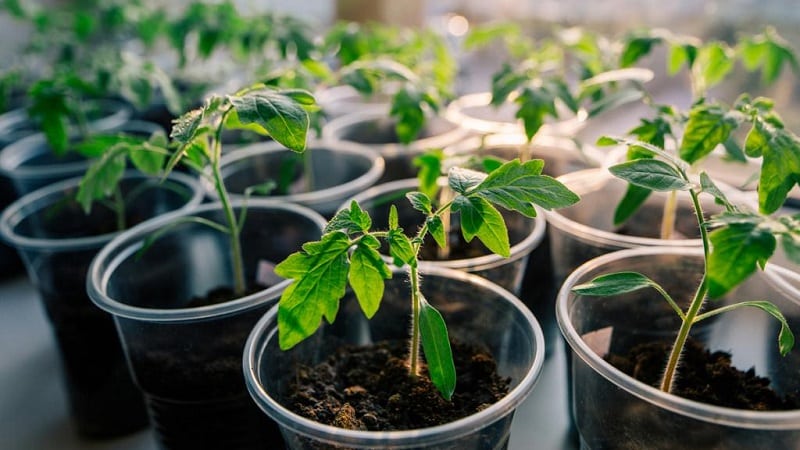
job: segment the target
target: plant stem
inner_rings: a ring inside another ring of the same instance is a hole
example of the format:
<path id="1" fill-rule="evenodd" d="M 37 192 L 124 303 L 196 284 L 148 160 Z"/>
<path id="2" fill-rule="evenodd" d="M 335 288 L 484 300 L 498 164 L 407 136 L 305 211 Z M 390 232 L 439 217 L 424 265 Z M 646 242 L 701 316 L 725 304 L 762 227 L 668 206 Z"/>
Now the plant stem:
<path id="1" fill-rule="evenodd" d="M 419 289 L 420 279 L 417 266 L 414 266 L 409 268 L 409 275 L 411 287 L 412 313 L 412 322 L 411 339 L 409 351 L 409 373 L 411 377 L 416 378 L 419 374 L 419 355 L 421 338 L 420 325 L 420 296 Z M 428 233 L 429 228 L 427 222 L 421 227 L 412 241 L 415 254 L 415 261 L 418 256 L 424 236 Z M 432 215 L 437 216 L 441 216 L 449 212 L 453 199 L 451 198 L 448 202 L 438 208 Z"/>
<path id="2" fill-rule="evenodd" d="M 677 207 L 677 191 L 671 191 L 668 195 L 667 199 L 664 204 L 660 234 L 660 238 L 666 240 L 672 239 L 675 227 Z"/>
<path id="3" fill-rule="evenodd" d="M 409 274 L 411 285 L 412 311 L 412 332 L 409 353 L 409 373 L 412 378 L 416 378 L 419 374 L 419 353 L 421 336 L 420 329 L 420 311 L 419 286 L 419 276 L 417 267 L 411 267 Z"/>
<path id="4" fill-rule="evenodd" d="M 228 223 L 229 233 L 230 255 L 233 268 L 234 293 L 238 296 L 244 294 L 246 288 L 240 239 L 240 228 L 226 189 L 225 188 L 220 166 L 221 150 L 221 135 L 226 116 L 230 109 L 222 114 L 219 125 L 216 130 L 213 142 L 213 159 L 211 163 L 215 186 L 220 199 L 225 216 Z"/>
<path id="5" fill-rule="evenodd" d="M 684 347 L 690 331 L 693 324 L 704 303 L 708 289 L 708 283 L 705 274 L 700 284 L 682 321 L 681 326 L 672 347 L 662 379 L 660 389 L 665 392 L 671 392 L 675 373 Z M 708 233 L 706 229 L 704 216 L 697 193 L 691 188 L 689 192 L 692 198 L 694 208 L 701 233 L 704 253 L 704 265 L 708 259 L 709 249 Z M 703 272 L 706 273 L 705 266 Z"/>

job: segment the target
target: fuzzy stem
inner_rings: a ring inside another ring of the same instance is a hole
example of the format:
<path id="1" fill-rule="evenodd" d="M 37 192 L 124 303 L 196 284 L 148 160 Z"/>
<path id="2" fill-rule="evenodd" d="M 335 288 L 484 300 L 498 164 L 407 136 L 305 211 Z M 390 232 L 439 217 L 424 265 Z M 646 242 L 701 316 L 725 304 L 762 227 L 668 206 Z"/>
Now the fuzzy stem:
<path id="1" fill-rule="evenodd" d="M 419 288 L 420 280 L 418 269 L 415 265 L 410 267 L 409 274 L 411 289 L 412 311 L 412 322 L 411 339 L 409 349 L 409 373 L 411 377 L 416 378 L 419 374 L 419 353 L 421 337 L 419 318 L 421 309 Z M 421 227 L 412 241 L 415 254 L 415 260 L 418 260 L 418 256 L 424 237 L 428 232 L 429 228 L 427 222 Z M 436 216 L 441 216 L 449 212 L 453 199 L 451 199 L 439 208 L 431 215 Z"/>
<path id="2" fill-rule="evenodd" d="M 660 238 L 666 240 L 672 239 L 674 232 L 677 215 L 677 191 L 671 191 L 668 195 L 667 199 L 664 204 L 660 234 Z"/>
<path id="3" fill-rule="evenodd" d="M 419 374 L 419 353 L 421 337 L 420 326 L 420 310 L 419 285 L 419 276 L 417 267 L 411 267 L 409 274 L 411 285 L 412 309 L 412 333 L 409 351 L 409 373 L 412 378 L 416 378 Z"/>
<path id="4" fill-rule="evenodd" d="M 229 229 L 229 234 L 230 254 L 233 268 L 234 286 L 234 293 L 238 296 L 244 294 L 246 287 L 244 275 L 244 267 L 240 239 L 240 229 L 229 196 L 225 187 L 221 171 L 220 164 L 222 146 L 221 145 L 221 135 L 226 115 L 232 110 L 228 109 L 221 117 L 219 126 L 217 127 L 212 145 L 213 158 L 211 164 L 215 187 L 219 196 Z"/>
<path id="5" fill-rule="evenodd" d="M 660 389 L 665 392 L 671 392 L 675 373 L 688 336 L 696 317 L 704 304 L 708 288 L 707 278 L 704 276 L 694 296 L 684 317 L 680 328 L 672 347 L 660 385 Z M 704 216 L 697 193 L 692 189 L 689 190 L 692 199 L 697 219 L 700 226 L 702 240 L 704 252 L 704 265 L 708 259 L 709 247 L 708 233 L 706 229 Z M 703 273 L 706 273 L 705 267 Z"/>
<path id="6" fill-rule="evenodd" d="M 445 185 L 440 191 L 439 196 L 439 205 L 447 204 L 453 199 L 453 193 L 449 186 Z M 451 246 L 450 247 L 449 239 L 446 239 L 444 248 L 437 246 L 437 256 L 439 260 L 445 260 L 449 259 Z M 442 212 L 441 216 L 443 228 L 448 235 L 451 223 L 451 214 L 448 208 L 448 210 Z"/>

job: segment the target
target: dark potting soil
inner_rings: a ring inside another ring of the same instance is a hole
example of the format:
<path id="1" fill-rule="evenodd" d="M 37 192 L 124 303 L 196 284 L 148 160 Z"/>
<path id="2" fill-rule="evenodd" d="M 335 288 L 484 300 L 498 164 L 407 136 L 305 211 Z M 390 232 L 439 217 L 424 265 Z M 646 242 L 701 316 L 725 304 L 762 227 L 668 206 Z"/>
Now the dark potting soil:
<path id="1" fill-rule="evenodd" d="M 800 395 L 796 392 L 781 396 L 770 387 L 770 380 L 755 374 L 754 368 L 744 371 L 735 368 L 731 363 L 731 354 L 723 351 L 710 352 L 696 341 L 689 339 L 684 350 L 673 387 L 673 394 L 689 399 L 719 406 L 764 411 L 800 409 Z M 631 377 L 655 387 L 659 385 L 672 343 L 662 341 L 635 345 L 626 355 L 609 354 L 607 361 Z"/>
<path id="2" fill-rule="evenodd" d="M 430 381 L 424 363 L 420 376 L 414 379 L 409 376 L 406 359 L 408 350 L 406 341 L 385 341 L 370 346 L 362 347 L 345 346 L 338 349 L 324 362 L 314 367 L 298 366 L 294 379 L 283 394 L 283 404 L 296 413 L 324 424 L 350 429 L 376 431 L 404 430 L 435 426 L 459 419 L 482 410 L 501 399 L 508 392 L 510 379 L 498 376 L 495 361 L 492 356 L 473 346 L 461 343 L 452 343 L 457 377 L 457 387 L 451 401 L 444 400 Z"/>

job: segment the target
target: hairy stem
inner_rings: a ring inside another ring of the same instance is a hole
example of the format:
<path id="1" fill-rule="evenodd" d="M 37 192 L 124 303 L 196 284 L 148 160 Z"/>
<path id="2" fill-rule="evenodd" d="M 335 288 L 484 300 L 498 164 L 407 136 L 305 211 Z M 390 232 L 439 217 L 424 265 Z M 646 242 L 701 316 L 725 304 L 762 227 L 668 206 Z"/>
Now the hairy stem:
<path id="1" fill-rule="evenodd" d="M 667 392 L 671 392 L 672 387 L 676 370 L 687 339 L 692 326 L 704 303 L 708 289 L 708 285 L 707 278 L 704 276 L 698 288 L 695 293 L 686 313 L 683 318 L 681 326 L 672 347 L 660 385 L 661 390 Z M 697 193 L 691 188 L 689 192 L 692 198 L 697 220 L 700 226 L 702 240 L 704 252 L 704 265 L 708 259 L 709 247 L 708 233 L 706 229 L 704 216 Z M 703 273 L 706 273 L 705 267 Z"/>
<path id="2" fill-rule="evenodd" d="M 213 159 L 211 164 L 215 187 L 219 196 L 226 219 L 228 223 L 229 233 L 230 255 L 233 268 L 234 286 L 234 292 L 237 296 L 243 295 L 246 289 L 244 274 L 244 267 L 240 239 L 240 228 L 228 194 L 225 188 L 220 167 L 221 149 L 221 135 L 225 119 L 230 109 L 222 115 L 219 125 L 216 129 L 213 144 Z"/>
<path id="3" fill-rule="evenodd" d="M 446 185 L 440 189 L 439 196 L 439 204 L 442 205 L 450 203 L 453 198 L 453 193 L 449 186 Z M 450 247 L 449 239 L 446 239 L 444 247 L 437 246 L 437 255 L 438 259 L 443 260 L 449 259 L 451 246 Z M 443 228 L 448 235 L 451 223 L 451 214 L 449 209 L 441 214 Z"/>
<path id="4" fill-rule="evenodd" d="M 409 375 L 416 378 L 419 374 L 419 355 L 421 339 L 420 322 L 420 310 L 421 310 L 419 289 L 420 279 L 417 266 L 415 265 L 409 269 L 409 275 L 411 287 L 412 313 L 412 322 L 411 339 L 409 349 Z M 421 227 L 412 241 L 415 254 L 415 260 L 418 260 L 418 256 L 423 240 L 429 229 L 427 222 Z M 448 202 L 438 208 L 432 215 L 439 216 L 449 213 L 453 201 L 452 197 Z"/>
<path id="5" fill-rule="evenodd" d="M 420 315 L 419 280 L 419 276 L 417 267 L 411 267 L 409 274 L 411 285 L 412 311 L 412 331 L 409 352 L 409 372 L 411 377 L 416 378 L 419 374 L 420 344 L 421 339 L 420 324 Z"/>

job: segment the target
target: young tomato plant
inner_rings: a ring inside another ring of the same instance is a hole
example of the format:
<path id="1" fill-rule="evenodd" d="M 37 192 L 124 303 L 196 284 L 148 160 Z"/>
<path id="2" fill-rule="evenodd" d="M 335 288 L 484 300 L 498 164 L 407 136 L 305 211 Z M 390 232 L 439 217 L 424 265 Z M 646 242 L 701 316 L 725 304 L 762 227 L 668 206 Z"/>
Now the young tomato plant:
<path id="1" fill-rule="evenodd" d="M 219 197 L 225 217 L 225 224 L 220 224 L 203 218 L 191 216 L 181 222 L 194 222 L 209 226 L 227 234 L 229 239 L 234 281 L 233 291 L 238 295 L 245 293 L 246 285 L 239 235 L 246 217 L 246 208 L 242 209 L 237 217 L 223 180 L 220 168 L 222 149 L 221 136 L 224 130 L 247 129 L 270 137 L 293 151 L 300 152 L 305 150 L 309 122 L 308 111 L 316 108 L 315 98 L 305 90 L 277 90 L 258 84 L 224 97 L 213 96 L 206 101 L 203 107 L 191 111 L 176 119 L 171 136 L 173 142 L 169 148 L 170 156 L 166 168 L 167 174 L 181 161 L 210 179 Z M 150 240 L 156 240 L 161 234 L 155 234 Z"/>
<path id="2" fill-rule="evenodd" d="M 516 107 L 515 117 L 521 121 L 529 144 L 533 141 L 548 119 L 563 119 L 571 116 L 580 122 L 608 110 L 643 98 L 642 84 L 653 78 L 650 70 L 639 68 L 622 68 L 617 64 L 616 50 L 620 45 L 606 38 L 578 28 L 560 29 L 548 36 L 535 41 L 515 26 L 488 25 L 474 29 L 464 42 L 467 48 L 478 48 L 497 40 L 503 40 L 511 58 L 492 78 L 490 106 L 498 107 L 511 101 Z M 528 149 L 522 148 L 520 157 L 524 159 Z"/>
<path id="3" fill-rule="evenodd" d="M 392 277 L 389 267 L 377 251 L 382 240 L 387 244 L 395 265 L 408 267 L 412 318 L 409 358 L 409 374 L 416 378 L 420 369 L 420 343 L 424 352 L 432 382 L 444 397 L 449 399 L 454 391 L 456 379 L 447 331 L 441 315 L 426 301 L 420 286 L 419 253 L 421 245 L 429 234 L 440 247 L 446 243 L 448 230 L 443 225 L 442 216 L 450 210 L 461 215 L 461 231 L 467 242 L 476 237 L 492 252 L 508 257 L 510 252 L 508 233 L 502 216 L 495 205 L 532 217 L 536 214 L 533 203 L 548 209 L 568 206 L 578 201 L 578 197 L 555 179 L 541 174 L 543 160 L 531 160 L 524 163 L 514 159 L 488 174 L 460 168 L 450 169 L 447 182 L 455 194 L 450 201 L 437 207 L 429 196 L 421 192 L 410 192 L 406 196 L 414 208 L 425 216 L 424 225 L 414 234 L 409 236 L 399 227 L 396 207 L 392 204 L 387 230 L 374 230 L 371 217 L 355 202 L 335 215 L 326 228 L 321 240 L 305 244 L 302 251 L 291 255 L 276 267 L 276 274 L 293 280 L 280 298 L 278 314 L 279 344 L 283 350 L 289 349 L 317 331 L 323 319 L 330 323 L 334 321 L 347 284 L 351 287 L 364 314 L 370 319 L 378 309 L 383 295 L 384 279 Z"/>
<path id="4" fill-rule="evenodd" d="M 717 147 L 723 148 L 729 160 L 747 163 L 747 156 L 757 157 L 761 154 L 747 154 L 734 139 L 736 130 L 757 110 L 762 117 L 759 121 L 771 120 L 772 101 L 758 98 L 754 103 L 746 95 L 737 100 L 733 109 L 709 98 L 709 89 L 725 81 L 739 60 L 747 71 L 761 71 L 763 85 L 768 86 L 776 80 L 785 65 L 800 72 L 795 52 L 774 29 L 768 28 L 763 33 L 742 37 L 734 47 L 720 41 L 705 42 L 690 36 L 680 36 L 663 29 L 651 29 L 634 33 L 627 37 L 620 64 L 624 67 L 632 66 L 657 45 L 665 45 L 668 50 L 667 70 L 671 76 L 686 68 L 691 84 L 692 106 L 685 112 L 670 106 L 654 106 L 655 114 L 653 118 L 641 120 L 640 124 L 628 133 L 638 139 L 661 148 L 667 148 L 668 141 L 683 161 L 698 166 Z M 631 184 L 615 212 L 614 222 L 616 226 L 627 220 L 645 202 L 651 190 Z M 662 218 L 661 237 L 670 240 L 674 228 L 677 194 L 673 192 L 667 197 Z M 627 156 L 628 160 L 655 156 L 639 146 L 630 146 Z M 758 131 L 751 136 L 758 137 Z"/>
<path id="5" fill-rule="evenodd" d="M 759 308 L 777 319 L 781 325 L 778 340 L 780 352 L 785 355 L 794 346 L 794 337 L 782 313 L 773 303 L 763 300 L 745 301 L 702 312 L 708 298 L 719 298 L 741 283 L 759 267 L 763 268 L 780 241 L 788 256 L 796 262 L 800 262 L 800 223 L 797 216 L 770 216 L 784 201 L 789 189 L 800 180 L 800 139 L 773 121 L 765 121 L 757 115 L 753 117 L 754 126 L 746 142 L 745 152 L 764 155 L 761 183 L 759 187 L 759 213 L 747 210 L 731 203 L 705 172 L 700 172 L 699 183 L 689 177 L 687 163 L 669 152 L 644 142 L 613 139 L 613 141 L 646 150 L 659 158 L 634 159 L 608 168 L 614 175 L 632 184 L 651 191 L 687 191 L 691 197 L 704 249 L 704 274 L 686 310 L 682 310 L 674 299 L 656 282 L 637 272 L 624 272 L 602 275 L 585 284 L 574 287 L 573 292 L 583 295 L 610 296 L 652 288 L 661 294 L 682 321 L 668 359 L 660 385 L 663 391 L 670 392 L 685 342 L 693 325 L 721 313 L 743 307 Z M 706 220 L 699 199 L 701 193 L 709 194 L 725 207 L 725 211 L 710 220 Z"/>

